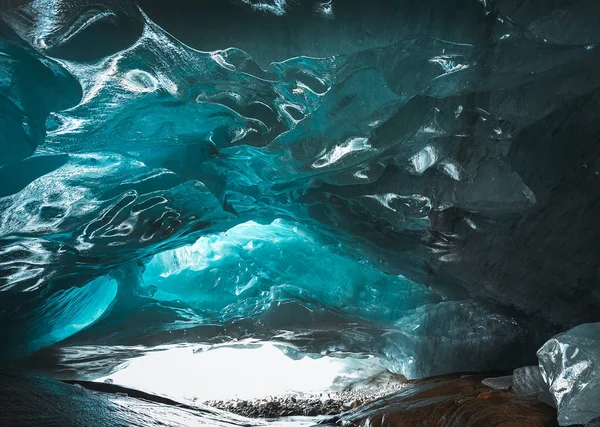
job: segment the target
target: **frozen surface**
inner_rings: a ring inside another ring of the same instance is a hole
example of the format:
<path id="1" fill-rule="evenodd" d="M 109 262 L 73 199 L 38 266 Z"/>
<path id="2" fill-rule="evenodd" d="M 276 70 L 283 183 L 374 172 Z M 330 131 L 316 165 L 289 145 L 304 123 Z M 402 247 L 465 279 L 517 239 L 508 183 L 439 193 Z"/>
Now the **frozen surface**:
<path id="1" fill-rule="evenodd" d="M 522 396 L 537 395 L 548 391 L 548 386 L 541 374 L 539 366 L 528 366 L 515 369 L 513 372 L 513 378 L 512 391 L 518 395 Z"/>
<path id="2" fill-rule="evenodd" d="M 9 1 L 0 13 L 0 325 L 0 360 L 40 357 L 60 372 L 87 377 L 107 375 L 122 363 L 162 347 L 184 343 L 210 345 L 250 339 L 283 343 L 290 358 L 356 355 L 383 356 L 391 368 L 412 378 L 457 370 L 512 369 L 534 363 L 534 350 L 558 331 L 600 319 L 598 220 L 600 213 L 600 98 L 598 1 L 553 0 L 293 1 L 161 2 L 147 0 Z"/>
<path id="3" fill-rule="evenodd" d="M 129 397 L 127 393 L 140 395 L 130 390 L 122 390 L 118 393 L 101 393 L 56 381 L 46 377 L 16 372 L 0 371 L 0 403 L 2 407 L 0 418 L 1 425 L 38 426 L 77 426 L 82 425 L 94 427 L 113 426 L 124 426 L 147 427 L 159 425 L 166 425 L 175 427 L 202 426 L 228 427 L 233 426 L 282 426 L 297 427 L 315 425 L 316 419 L 293 419 L 267 423 L 240 417 L 200 405 L 189 406 L 180 402 L 149 395 L 141 397 Z"/>
<path id="4" fill-rule="evenodd" d="M 161 301 L 184 301 L 199 311 L 220 321 L 260 314 L 277 301 L 291 300 L 312 301 L 368 320 L 388 323 L 399 318 L 408 311 L 426 303 L 438 302 L 440 298 L 422 286 L 399 275 L 395 276 L 385 274 L 368 262 L 359 262 L 354 258 L 359 254 L 313 234 L 303 227 L 283 220 L 278 220 L 264 226 L 253 222 L 244 223 L 218 235 L 202 237 L 194 244 L 158 254 L 146 265 L 142 278 L 144 285 L 155 288 L 154 298 Z"/>
<path id="5" fill-rule="evenodd" d="M 542 375 L 549 386 L 558 410 L 558 420 L 561 425 L 584 424 L 600 415 L 600 323 L 592 323 L 578 326 L 549 340 L 538 352 L 539 364 Z"/>
<path id="6" fill-rule="evenodd" d="M 394 369 L 408 378 L 417 378 L 442 374 L 450 372 L 467 372 L 471 371 L 510 368 L 523 357 L 517 349 L 523 349 L 527 340 L 525 333 L 513 319 L 489 311 L 484 307 L 472 301 L 445 302 L 430 306 L 423 306 L 398 321 L 395 325 L 396 331 L 386 334 L 387 344 L 383 352 L 393 363 Z"/>
<path id="7" fill-rule="evenodd" d="M 513 383 L 513 379 L 512 375 L 508 375 L 510 376 L 494 377 L 486 378 L 482 380 L 482 384 L 497 390 L 509 390 Z"/>

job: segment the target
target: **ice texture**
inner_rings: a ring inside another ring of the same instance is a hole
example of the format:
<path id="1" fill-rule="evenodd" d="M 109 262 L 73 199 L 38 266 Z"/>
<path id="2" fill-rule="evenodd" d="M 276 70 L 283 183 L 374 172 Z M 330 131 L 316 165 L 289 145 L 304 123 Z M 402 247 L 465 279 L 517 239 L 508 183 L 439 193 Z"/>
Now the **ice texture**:
<path id="1" fill-rule="evenodd" d="M 46 377 L 19 372 L 2 371 L 0 373 L 0 403 L 3 409 L 0 415 L 0 421 L 4 425 L 60 425 L 64 426 L 81 425 L 96 427 L 111 425 L 143 427 L 160 424 L 179 427 L 190 426 L 213 426 L 217 427 L 256 426 L 264 424 L 221 412 L 201 405 L 191 407 L 180 402 L 127 389 L 115 387 L 111 394 L 91 391 L 79 386 L 63 383 Z M 309 423 L 276 423 L 272 425 L 305 426 Z"/>
<path id="2" fill-rule="evenodd" d="M 215 320 L 225 321 L 236 317 L 260 314 L 276 301 L 290 300 L 311 301 L 371 321 L 392 323 L 410 310 L 427 303 L 439 302 L 439 298 L 425 288 L 401 276 L 386 275 L 374 266 L 357 262 L 333 242 L 314 237 L 301 227 L 281 220 L 265 225 L 249 222 L 236 226 L 224 233 L 200 238 L 195 244 L 158 254 L 146 265 L 142 278 L 145 285 L 154 287 L 154 299 L 161 301 L 183 301 L 207 315 L 214 313 Z"/>
<path id="3" fill-rule="evenodd" d="M 558 420 L 560 425 L 584 424 L 600 416 L 600 345 L 600 323 L 591 323 L 578 326 L 564 333 L 557 335 L 544 344 L 538 351 L 539 364 L 542 376 L 549 386 L 558 410 Z"/>
<path id="4" fill-rule="evenodd" d="M 513 371 L 513 378 L 512 391 L 518 395 L 522 396 L 537 395 L 548 391 L 548 387 L 542 375 L 538 366 L 528 366 L 524 367 L 518 368 Z"/>
<path id="5" fill-rule="evenodd" d="M 392 368 L 412 377 L 458 370 L 511 369 L 533 363 L 534 350 L 558 331 L 600 318 L 598 219 L 600 212 L 600 95 L 598 9 L 596 2 L 487 0 L 363 1 L 204 1 L 173 5 L 145 0 L 13 1 L 0 11 L 0 322 L 1 359 L 19 359 L 43 348 L 70 356 L 61 363 L 73 366 L 100 346 L 113 346 L 85 368 L 108 369 L 125 353 L 181 342 L 221 343 L 239 339 L 276 339 L 291 344 L 289 356 L 356 353 L 386 355 Z"/>
<path id="6" fill-rule="evenodd" d="M 76 105 L 81 97 L 81 88 L 75 78 L 63 67 L 55 61 L 41 55 L 20 41 L 4 23 L 0 21 L 0 106 L 2 113 L 0 117 L 0 126 L 2 133 L 0 140 L 0 166 L 16 162 L 32 155 L 45 138 L 46 134 L 45 124 L 49 113 Z"/>
<path id="7" fill-rule="evenodd" d="M 513 383 L 513 375 L 508 376 L 494 377 L 486 378 L 482 380 L 482 384 L 497 390 L 509 390 Z"/>
<path id="8" fill-rule="evenodd" d="M 394 369 L 408 378 L 417 378 L 442 374 L 450 372 L 463 372 L 496 369 L 508 369 L 523 359 L 522 349 L 527 347 L 526 331 L 512 318 L 491 312 L 488 308 L 473 301 L 460 301 L 458 302 L 443 302 L 433 305 L 425 305 L 416 309 L 396 322 L 395 327 L 396 331 L 389 331 L 386 337 L 388 343 L 383 353 L 394 362 Z"/>

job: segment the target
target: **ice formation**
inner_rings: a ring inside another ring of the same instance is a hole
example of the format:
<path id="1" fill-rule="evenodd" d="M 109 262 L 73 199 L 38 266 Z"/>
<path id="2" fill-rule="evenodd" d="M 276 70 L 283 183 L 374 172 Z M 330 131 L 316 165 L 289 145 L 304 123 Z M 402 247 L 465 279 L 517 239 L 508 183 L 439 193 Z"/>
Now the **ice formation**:
<path id="1" fill-rule="evenodd" d="M 132 390 L 123 389 L 114 394 L 102 394 L 40 376 L 18 372 L 0 371 L 0 403 L 3 409 L 0 413 L 0 421 L 4 425 L 15 425 L 15 420 L 19 420 L 18 425 L 84 425 L 92 427 L 102 427 L 114 425 L 141 427 L 157 426 L 157 421 L 173 427 L 208 426 L 222 427 L 263 426 L 267 424 L 259 422 L 251 424 L 245 419 L 206 407 L 190 407 L 180 402 L 140 393 L 136 396 L 128 396 L 127 391 L 132 395 Z M 296 423 L 278 423 L 268 424 L 277 427 L 298 427 L 311 425 L 305 422 Z"/>
<path id="2" fill-rule="evenodd" d="M 578 326 L 549 340 L 538 352 L 539 363 L 542 375 L 549 386 L 558 410 L 558 420 L 561 425 L 585 424 L 600 416 L 600 340 L 600 323 L 592 323 Z"/>
<path id="3" fill-rule="evenodd" d="M 9 2 L 0 12 L 0 325 L 0 360 L 48 357 L 56 370 L 84 378 L 107 375 L 124 361 L 165 345 L 184 343 L 211 345 L 246 339 L 280 341 L 291 358 L 372 354 L 386 358 L 390 368 L 411 378 L 461 370 L 511 369 L 535 363 L 535 350 L 556 333 L 600 318 L 598 283 L 600 192 L 600 73 L 598 6 L 594 1 L 438 0 L 415 1 L 204 1 L 173 5 L 147 0 L 37 0 Z"/>
<path id="4" fill-rule="evenodd" d="M 538 366 L 528 366 L 524 367 L 518 368 L 513 371 L 513 378 L 512 389 L 516 394 L 525 396 L 532 395 L 538 395 L 542 393 L 548 392 L 548 387 L 544 379 Z"/>

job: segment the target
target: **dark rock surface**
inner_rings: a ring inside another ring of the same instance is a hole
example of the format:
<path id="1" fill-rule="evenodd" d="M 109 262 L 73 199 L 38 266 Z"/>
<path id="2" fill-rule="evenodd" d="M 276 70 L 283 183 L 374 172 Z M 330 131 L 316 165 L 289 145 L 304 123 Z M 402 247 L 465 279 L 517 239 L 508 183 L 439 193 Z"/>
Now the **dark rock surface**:
<path id="1" fill-rule="evenodd" d="M 587 423 L 585 427 L 600 427 L 600 417 L 596 418 Z"/>
<path id="2" fill-rule="evenodd" d="M 406 382 L 395 389 L 385 388 L 346 392 L 321 396 L 284 396 L 253 400 L 235 400 L 205 403 L 221 409 L 249 417 L 274 418 L 290 415 L 319 415 L 336 414 L 338 415 L 321 423 L 330 426 L 401 427 L 407 426 L 466 427 L 489 427 L 493 426 L 512 427 L 558 427 L 556 409 L 538 400 L 537 396 L 520 396 L 512 392 L 497 390 L 482 384 L 482 380 L 492 378 L 481 375 L 471 375 L 453 374 Z"/>
<path id="3" fill-rule="evenodd" d="M 485 386 L 481 382 L 485 377 L 481 375 L 466 375 L 454 374 L 409 382 L 407 388 L 393 395 L 362 406 L 355 410 L 326 421 L 325 425 L 332 426 L 407 427 L 411 426 L 462 427 L 551 427 L 558 426 L 556 419 L 556 410 L 533 397 L 523 397 Z"/>

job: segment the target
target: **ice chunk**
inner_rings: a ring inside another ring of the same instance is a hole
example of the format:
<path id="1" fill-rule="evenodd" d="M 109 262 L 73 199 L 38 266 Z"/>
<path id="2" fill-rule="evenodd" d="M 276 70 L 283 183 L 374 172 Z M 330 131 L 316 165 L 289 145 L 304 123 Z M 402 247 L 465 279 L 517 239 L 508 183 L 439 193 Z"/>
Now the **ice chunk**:
<path id="1" fill-rule="evenodd" d="M 549 386 L 558 410 L 558 420 L 560 425 L 584 424 L 595 418 L 600 416 L 600 323 L 591 323 L 578 326 L 549 340 L 537 353 L 542 376 Z"/>
<path id="2" fill-rule="evenodd" d="M 496 377 L 487 378 L 482 380 L 482 384 L 497 390 L 508 390 L 512 386 L 513 382 L 513 375 L 508 376 Z"/>
<path id="3" fill-rule="evenodd" d="M 536 395 L 548 391 L 548 387 L 541 374 L 538 366 L 527 366 L 513 370 L 513 380 L 512 389 L 516 394 L 521 396 Z"/>

